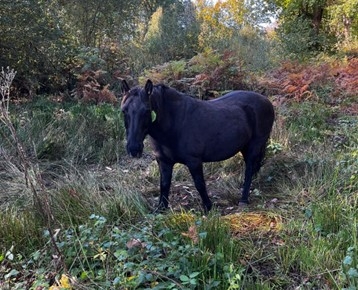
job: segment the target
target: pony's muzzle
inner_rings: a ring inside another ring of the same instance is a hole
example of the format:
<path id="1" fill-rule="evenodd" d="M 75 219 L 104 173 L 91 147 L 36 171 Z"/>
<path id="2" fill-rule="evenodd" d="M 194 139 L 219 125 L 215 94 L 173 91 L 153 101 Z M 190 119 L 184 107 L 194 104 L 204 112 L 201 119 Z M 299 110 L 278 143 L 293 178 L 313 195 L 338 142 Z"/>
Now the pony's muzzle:
<path id="1" fill-rule="evenodd" d="M 142 156 L 143 150 L 143 144 L 127 144 L 127 151 L 130 156 L 136 158 L 140 158 Z"/>

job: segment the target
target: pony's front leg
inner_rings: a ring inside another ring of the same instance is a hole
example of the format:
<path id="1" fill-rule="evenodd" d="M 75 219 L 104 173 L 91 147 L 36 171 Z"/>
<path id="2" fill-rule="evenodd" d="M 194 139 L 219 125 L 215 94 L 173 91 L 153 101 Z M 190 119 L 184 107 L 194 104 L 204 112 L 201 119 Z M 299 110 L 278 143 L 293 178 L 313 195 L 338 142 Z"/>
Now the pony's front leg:
<path id="1" fill-rule="evenodd" d="M 195 186 L 199 193 L 201 197 L 203 204 L 205 212 L 206 212 L 210 211 L 212 207 L 212 203 L 207 193 L 207 191 L 203 173 L 203 167 L 202 162 L 196 162 L 188 164 L 187 165 L 194 181 Z"/>
<path id="2" fill-rule="evenodd" d="M 171 183 L 173 168 L 174 164 L 172 163 L 168 163 L 161 160 L 157 160 L 158 166 L 159 164 L 160 178 L 160 195 L 158 207 L 158 210 L 162 210 L 168 208 L 169 194 Z"/>

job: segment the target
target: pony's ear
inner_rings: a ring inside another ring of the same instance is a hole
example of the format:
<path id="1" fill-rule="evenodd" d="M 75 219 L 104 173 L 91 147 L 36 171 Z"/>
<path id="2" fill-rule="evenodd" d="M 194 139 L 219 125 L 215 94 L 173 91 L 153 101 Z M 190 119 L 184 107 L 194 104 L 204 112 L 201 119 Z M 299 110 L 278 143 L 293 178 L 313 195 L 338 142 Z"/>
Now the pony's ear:
<path id="1" fill-rule="evenodd" d="M 122 91 L 123 93 L 127 93 L 130 89 L 130 88 L 127 82 L 125 81 L 127 80 L 122 80 Z"/>
<path id="2" fill-rule="evenodd" d="M 145 86 L 145 91 L 149 97 L 152 93 L 153 91 L 153 84 L 151 80 L 149 79 L 148 79 Z"/>

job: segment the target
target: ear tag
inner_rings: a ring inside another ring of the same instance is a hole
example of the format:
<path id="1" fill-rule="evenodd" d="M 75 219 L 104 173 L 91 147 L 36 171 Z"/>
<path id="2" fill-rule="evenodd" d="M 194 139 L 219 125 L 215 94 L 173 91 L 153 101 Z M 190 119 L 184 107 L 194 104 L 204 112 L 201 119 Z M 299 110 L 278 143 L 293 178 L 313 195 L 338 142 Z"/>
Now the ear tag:
<path id="1" fill-rule="evenodd" d="M 152 110 L 151 113 L 151 119 L 153 123 L 156 119 L 156 115 L 155 111 Z"/>

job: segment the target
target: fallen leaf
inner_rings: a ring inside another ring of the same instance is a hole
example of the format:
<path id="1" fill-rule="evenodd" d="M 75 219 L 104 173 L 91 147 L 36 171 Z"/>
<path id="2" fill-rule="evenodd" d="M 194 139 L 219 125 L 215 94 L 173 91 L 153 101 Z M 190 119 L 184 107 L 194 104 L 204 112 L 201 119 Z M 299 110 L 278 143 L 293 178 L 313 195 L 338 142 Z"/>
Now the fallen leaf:
<path id="1" fill-rule="evenodd" d="M 126 243 L 126 245 L 128 249 L 133 249 L 131 248 L 138 247 L 143 248 L 147 245 L 144 243 L 143 243 L 138 239 L 132 239 Z"/>
<path id="2" fill-rule="evenodd" d="M 194 225 L 193 225 L 189 227 L 188 232 L 186 232 L 182 233 L 182 237 L 183 236 L 190 238 L 194 244 L 197 244 L 199 240 L 199 237 L 197 231 L 197 227 Z"/>

